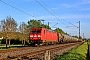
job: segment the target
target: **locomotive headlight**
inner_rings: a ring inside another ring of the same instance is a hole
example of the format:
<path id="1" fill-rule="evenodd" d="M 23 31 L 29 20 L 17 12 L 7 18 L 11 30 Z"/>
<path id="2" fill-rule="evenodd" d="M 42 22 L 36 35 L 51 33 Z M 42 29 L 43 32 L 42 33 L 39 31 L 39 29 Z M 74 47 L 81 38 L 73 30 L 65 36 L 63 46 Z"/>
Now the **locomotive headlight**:
<path id="1" fill-rule="evenodd" d="M 41 39 L 41 35 L 38 35 L 38 39 Z"/>
<path id="2" fill-rule="evenodd" d="M 38 37 L 41 37 L 39 34 Z"/>
<path id="3" fill-rule="evenodd" d="M 30 37 L 33 37 L 33 35 L 30 35 Z"/>

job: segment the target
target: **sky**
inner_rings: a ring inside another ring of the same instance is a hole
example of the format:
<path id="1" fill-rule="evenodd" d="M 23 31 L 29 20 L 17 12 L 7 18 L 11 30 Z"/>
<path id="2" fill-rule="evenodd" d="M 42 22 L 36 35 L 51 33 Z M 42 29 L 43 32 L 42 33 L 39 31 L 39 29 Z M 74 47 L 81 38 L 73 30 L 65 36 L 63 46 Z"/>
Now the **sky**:
<path id="1" fill-rule="evenodd" d="M 20 24 L 20 22 L 23 22 L 27 23 L 30 19 L 42 20 L 46 20 L 44 22 L 44 24 L 48 24 L 48 22 L 51 24 L 49 24 L 52 29 L 58 28 L 57 27 L 62 29 L 65 33 L 66 32 L 72 36 L 75 35 L 77 35 L 78 37 L 79 33 L 79 29 L 77 28 L 78 27 L 79 25 L 78 21 L 79 22 L 80 20 L 80 35 L 83 37 L 83 33 L 84 33 L 84 37 L 86 38 L 90 38 L 90 0 L 0 0 L 0 21 L 6 18 L 6 17 L 10 15 L 11 17 L 15 19 L 15 22 L 16 20 L 19 26 Z M 76 25 L 74 26 L 72 25 Z M 75 26 L 78 26 L 76 27 Z"/>

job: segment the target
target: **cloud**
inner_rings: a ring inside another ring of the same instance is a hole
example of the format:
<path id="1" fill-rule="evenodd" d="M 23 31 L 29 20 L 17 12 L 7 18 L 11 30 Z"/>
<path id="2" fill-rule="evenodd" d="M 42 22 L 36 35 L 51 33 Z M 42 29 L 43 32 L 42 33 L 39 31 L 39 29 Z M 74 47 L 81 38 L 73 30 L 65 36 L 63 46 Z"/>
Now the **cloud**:
<path id="1" fill-rule="evenodd" d="M 55 17 L 53 16 L 39 16 L 36 18 L 43 19 L 51 19 Z"/>
<path id="2" fill-rule="evenodd" d="M 90 10 L 90 8 L 83 8 L 85 9 L 80 9 L 83 10 Z"/>
<path id="3" fill-rule="evenodd" d="M 64 4 L 61 5 L 65 7 L 67 8 L 70 8 L 76 6 L 74 5 L 68 4 L 64 3 Z"/>
<path id="4" fill-rule="evenodd" d="M 70 19 L 81 18 L 90 18 L 90 15 L 81 15 L 77 14 L 73 15 L 74 14 L 70 14 L 66 15 L 60 16 L 65 19 Z"/>
<path id="5" fill-rule="evenodd" d="M 83 2 L 80 4 L 90 4 L 90 2 Z"/>
<path id="6" fill-rule="evenodd" d="M 88 22 L 81 22 L 81 25 L 84 30 L 87 26 L 88 29 L 90 29 L 90 27 L 88 27 L 90 24 L 89 20 Z"/>
<path id="7" fill-rule="evenodd" d="M 71 3 L 67 3 L 59 4 L 62 6 L 66 8 L 73 8 L 78 7 L 85 4 L 90 4 L 90 0 L 84 0 L 80 1 L 74 1 L 77 3 L 69 4 Z"/>
<path id="8" fill-rule="evenodd" d="M 80 4 L 90 4 L 90 0 L 82 0 L 82 3 Z"/>
<path id="9" fill-rule="evenodd" d="M 61 16 L 57 16 L 55 15 L 56 17 L 52 16 L 52 15 L 47 15 L 47 16 L 38 16 L 36 18 L 38 18 L 38 19 L 46 19 L 47 20 L 47 19 L 53 19 L 53 20 L 59 18 L 59 19 L 84 19 L 84 18 L 90 18 L 90 15 L 81 15 L 81 14 L 67 14 L 67 15 L 61 15 Z M 56 18 L 57 17 L 57 18 Z"/>

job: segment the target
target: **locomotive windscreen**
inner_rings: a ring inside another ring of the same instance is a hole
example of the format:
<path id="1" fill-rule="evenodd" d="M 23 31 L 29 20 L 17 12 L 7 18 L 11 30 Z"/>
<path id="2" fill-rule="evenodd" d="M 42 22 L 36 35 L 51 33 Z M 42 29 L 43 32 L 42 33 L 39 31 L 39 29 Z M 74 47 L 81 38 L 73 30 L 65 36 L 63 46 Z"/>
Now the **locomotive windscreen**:
<path id="1" fill-rule="evenodd" d="M 41 33 L 41 30 L 40 30 L 34 29 L 36 30 L 31 30 L 31 33 Z"/>

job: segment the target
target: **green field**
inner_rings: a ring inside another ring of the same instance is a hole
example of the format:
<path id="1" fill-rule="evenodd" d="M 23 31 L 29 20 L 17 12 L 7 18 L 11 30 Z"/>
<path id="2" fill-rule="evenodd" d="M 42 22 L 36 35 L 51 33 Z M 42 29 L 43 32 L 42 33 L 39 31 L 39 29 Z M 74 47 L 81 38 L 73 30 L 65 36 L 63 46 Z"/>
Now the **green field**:
<path id="1" fill-rule="evenodd" d="M 10 47 L 9 46 L 8 44 L 7 47 L 8 48 L 14 48 L 18 48 L 27 46 L 28 45 L 22 46 L 22 44 L 18 44 L 16 45 L 10 45 Z M 5 49 L 6 49 L 6 45 L 4 44 L 2 45 L 0 45 L 0 50 Z"/>
<path id="2" fill-rule="evenodd" d="M 88 45 L 90 45 L 90 40 L 88 40 Z"/>
<path id="3" fill-rule="evenodd" d="M 54 60 L 87 60 L 87 54 L 88 46 L 86 41 L 85 43 L 84 43 L 81 45 L 72 49 L 73 50 L 70 50 L 67 52 L 61 55 L 57 56 Z"/>
<path id="4" fill-rule="evenodd" d="M 88 40 L 88 49 L 87 56 L 87 60 L 90 60 L 90 40 Z"/>

